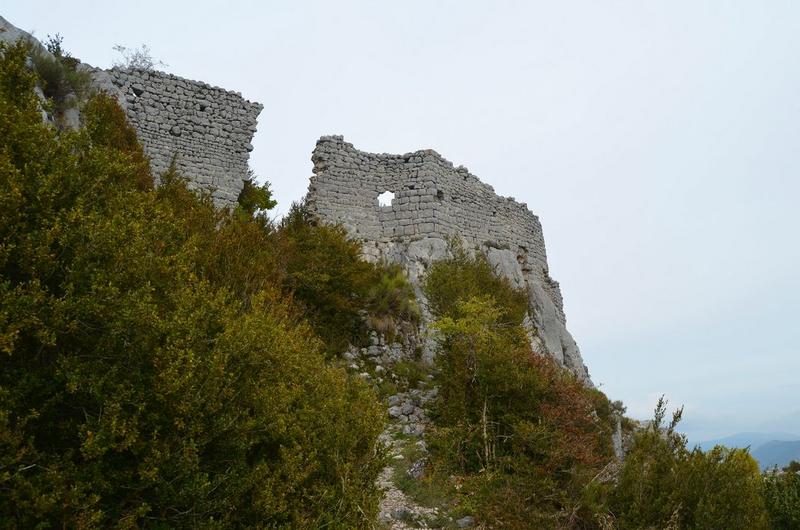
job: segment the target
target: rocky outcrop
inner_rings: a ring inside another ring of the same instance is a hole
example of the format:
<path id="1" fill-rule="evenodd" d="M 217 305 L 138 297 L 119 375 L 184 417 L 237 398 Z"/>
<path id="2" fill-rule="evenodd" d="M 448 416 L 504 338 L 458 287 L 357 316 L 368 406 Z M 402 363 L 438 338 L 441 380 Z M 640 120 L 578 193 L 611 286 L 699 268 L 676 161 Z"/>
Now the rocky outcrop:
<path id="1" fill-rule="evenodd" d="M 0 15 L 0 42 L 11 43 L 21 40 L 29 41 L 39 43 L 32 36 L 32 35 L 16 27 Z"/>
<path id="2" fill-rule="evenodd" d="M 343 224 L 351 236 L 362 242 L 365 257 L 401 264 L 407 271 L 420 299 L 424 317 L 430 318 L 419 283 L 431 263 L 449 256 L 448 239 L 456 237 L 463 241 L 465 248 L 484 253 L 498 272 L 529 293 L 529 323 L 533 348 L 537 353 L 550 355 L 580 378 L 591 384 L 577 344 L 567 329 L 559 284 L 550 277 L 541 225 L 538 218 L 523 203 L 495 194 L 494 190 L 463 167 L 455 167 L 432 149 L 399 155 L 366 153 L 358 150 L 340 136 L 325 136 L 319 140 L 312 156 L 314 167 L 306 200 L 311 211 L 324 222 Z M 379 205 L 378 196 L 387 192 L 394 197 L 388 205 Z"/>

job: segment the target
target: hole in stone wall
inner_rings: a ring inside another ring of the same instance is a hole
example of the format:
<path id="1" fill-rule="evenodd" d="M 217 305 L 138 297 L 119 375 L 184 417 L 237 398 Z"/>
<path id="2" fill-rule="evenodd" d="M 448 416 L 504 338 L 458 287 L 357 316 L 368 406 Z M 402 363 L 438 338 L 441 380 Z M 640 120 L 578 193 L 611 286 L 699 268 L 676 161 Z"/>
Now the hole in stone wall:
<path id="1" fill-rule="evenodd" d="M 437 190 L 436 194 L 436 198 L 439 200 L 443 200 L 444 198 L 444 194 L 442 190 Z"/>
<path id="2" fill-rule="evenodd" d="M 377 199 L 378 201 L 378 205 L 382 207 L 391 206 L 395 197 L 394 193 L 390 191 L 386 191 L 378 195 Z"/>

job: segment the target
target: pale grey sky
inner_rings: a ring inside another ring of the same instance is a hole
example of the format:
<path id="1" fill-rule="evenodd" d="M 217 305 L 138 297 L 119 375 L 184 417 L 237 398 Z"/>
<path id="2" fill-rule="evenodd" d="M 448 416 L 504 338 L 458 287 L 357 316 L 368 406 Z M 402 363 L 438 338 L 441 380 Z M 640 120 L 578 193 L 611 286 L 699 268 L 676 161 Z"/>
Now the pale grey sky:
<path id="1" fill-rule="evenodd" d="M 310 154 L 320 134 L 342 134 L 360 150 L 400 153 L 431 147 L 456 164 L 463 164 L 500 193 L 524 201 L 542 218 L 552 274 L 561 282 L 568 321 L 596 383 L 612 398 L 624 399 L 632 416 L 647 417 L 660 393 L 686 408 L 684 429 L 694 442 L 743 430 L 782 430 L 800 433 L 800 207 L 800 3 L 788 0 L 548 2 L 481 1 L 191 2 L 132 2 L 4 0 L 0 15 L 41 38 L 59 31 L 67 49 L 87 63 L 107 67 L 116 57 L 113 44 L 135 47 L 145 42 L 172 73 L 229 88 L 264 104 L 251 163 L 260 178 L 271 181 L 282 210 L 304 194 L 311 171 Z"/>

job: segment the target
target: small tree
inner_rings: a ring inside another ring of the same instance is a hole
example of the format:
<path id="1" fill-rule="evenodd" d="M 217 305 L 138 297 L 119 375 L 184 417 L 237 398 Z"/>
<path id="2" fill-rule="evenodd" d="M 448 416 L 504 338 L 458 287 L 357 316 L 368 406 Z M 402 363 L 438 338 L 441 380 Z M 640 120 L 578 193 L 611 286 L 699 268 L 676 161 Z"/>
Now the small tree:
<path id="1" fill-rule="evenodd" d="M 57 119 L 61 118 L 68 109 L 73 108 L 89 95 L 91 83 L 90 75 L 85 71 L 78 68 L 80 61 L 69 54 L 63 47 L 63 37 L 58 33 L 53 36 L 48 36 L 44 49 L 34 44 L 29 45 L 30 55 L 33 68 L 39 79 L 39 84 L 45 96 L 50 102 L 50 108 Z"/>
<path id="2" fill-rule="evenodd" d="M 446 475 L 461 475 L 463 500 L 471 505 L 482 521 L 499 528 L 590 528 L 593 520 L 606 515 L 602 504 L 607 486 L 597 479 L 606 463 L 612 460 L 610 405 L 603 394 L 589 389 L 550 358 L 533 354 L 523 322 L 527 307 L 526 292 L 512 288 L 507 279 L 498 276 L 482 254 L 472 257 L 456 245 L 450 249 L 454 258 L 433 263 L 424 284 L 436 322 L 438 346 L 436 382 L 440 390 L 432 412 L 434 424 L 427 436 L 434 466 Z"/>
<path id="3" fill-rule="evenodd" d="M 121 54 L 121 60 L 116 60 L 111 65 L 115 68 L 150 70 L 154 70 L 168 67 L 169 65 L 160 60 L 153 58 L 150 48 L 146 44 L 142 44 L 140 48 L 130 48 L 117 44 L 112 49 Z"/>
<path id="4" fill-rule="evenodd" d="M 238 197 L 237 211 L 241 214 L 250 217 L 256 217 L 263 222 L 268 222 L 265 212 L 275 207 L 277 203 L 274 199 L 269 182 L 260 185 L 256 182 L 254 177 L 251 172 L 243 182 L 243 187 Z"/>

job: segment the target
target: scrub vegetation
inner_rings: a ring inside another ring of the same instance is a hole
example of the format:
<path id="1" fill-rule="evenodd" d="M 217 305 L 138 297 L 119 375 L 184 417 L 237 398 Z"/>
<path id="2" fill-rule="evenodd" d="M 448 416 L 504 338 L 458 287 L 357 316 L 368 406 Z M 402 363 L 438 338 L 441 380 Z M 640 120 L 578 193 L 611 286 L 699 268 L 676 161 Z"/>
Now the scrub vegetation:
<path id="1" fill-rule="evenodd" d="M 383 397 L 424 385 L 437 387 L 423 445 L 406 435 L 394 472 L 401 490 L 421 503 L 441 505 L 440 524 L 452 528 L 455 518 L 468 515 L 485 528 L 670 529 L 788 529 L 800 526 L 800 476 L 796 465 L 762 474 L 747 450 L 691 449 L 676 429 L 681 410 L 668 421 L 665 401 L 658 402 L 653 421 L 643 427 L 621 417 L 624 409 L 532 349 L 524 324 L 528 296 L 497 275 L 484 257 L 453 246 L 450 259 L 432 264 L 423 284 L 434 320 L 430 326 L 438 344 L 435 367 L 413 358 L 393 366 L 401 382 L 374 388 L 344 369 L 340 353 L 368 345 L 371 330 L 391 338 L 417 332 L 422 313 L 402 269 L 363 261 L 360 246 L 339 227 L 318 224 L 300 203 L 277 225 L 266 213 L 275 206 L 269 185 L 248 181 L 235 208 L 216 209 L 209 196 L 190 191 L 174 167 L 154 181 L 147 158 L 115 100 L 103 94 L 86 97 L 79 130 L 61 130 L 43 123 L 41 109 L 80 89 L 58 37 L 51 42 L 51 58 L 30 60 L 28 44 L 0 45 L 0 351 L 0 528 L 374 528 L 382 494 L 375 481 L 388 462 L 379 438 L 387 420 Z M 611 438 L 620 424 L 627 434 L 625 459 L 617 460 Z M 424 469 L 412 477 L 403 466 L 423 462 Z"/>
<path id="2" fill-rule="evenodd" d="M 35 86 L 45 81 L 26 65 L 26 45 L 0 48 L 0 353 L 0 528 L 99 527 L 208 528 L 251 527 L 322 528 L 369 528 L 380 496 L 374 482 L 384 460 L 377 440 L 386 415 L 371 388 L 339 367 L 333 355 L 340 346 L 364 334 L 362 312 L 379 307 L 376 317 L 389 318 L 397 300 L 382 302 L 371 286 L 390 271 L 361 260 L 358 247 L 339 229 L 312 225 L 298 206 L 281 226 L 274 226 L 256 212 L 274 206 L 267 188 L 251 189 L 235 210 L 216 210 L 209 198 L 189 191 L 182 176 L 170 170 L 155 189 L 147 161 L 117 102 L 101 93 L 85 103 L 81 130 L 61 131 L 43 124 Z"/>

